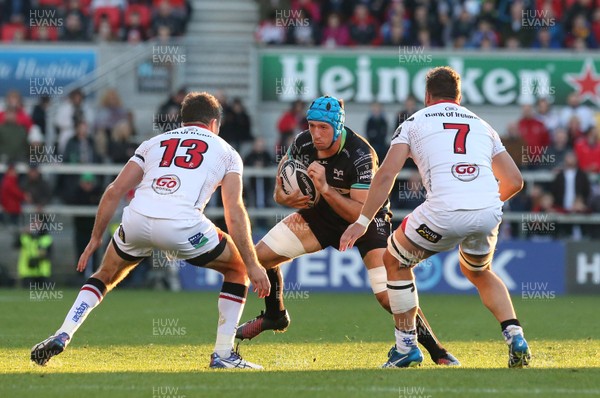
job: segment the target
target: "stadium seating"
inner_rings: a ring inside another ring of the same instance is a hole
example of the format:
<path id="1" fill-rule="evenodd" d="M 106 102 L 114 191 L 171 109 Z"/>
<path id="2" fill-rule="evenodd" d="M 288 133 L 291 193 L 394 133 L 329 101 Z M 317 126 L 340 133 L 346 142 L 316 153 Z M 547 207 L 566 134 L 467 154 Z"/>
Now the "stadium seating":
<path id="1" fill-rule="evenodd" d="M 140 23 L 142 27 L 147 28 L 150 26 L 151 18 L 151 10 L 147 6 L 140 4 L 130 4 L 125 11 L 125 25 L 127 26 L 131 25 L 130 21 L 131 15 L 135 13 L 139 14 L 140 18 Z"/>
<path id="2" fill-rule="evenodd" d="M 162 2 L 167 1 L 172 7 L 179 8 L 184 8 L 185 6 L 185 0 L 153 0 L 153 5 L 154 7 L 158 7 Z"/>
<path id="3" fill-rule="evenodd" d="M 0 29 L 0 40 L 3 42 L 10 42 L 14 41 L 19 38 L 24 39 L 26 36 L 26 28 L 24 24 L 4 24 Z"/>
<path id="4" fill-rule="evenodd" d="M 97 31 L 100 24 L 100 22 L 103 17 L 108 19 L 110 25 L 113 32 L 117 32 L 121 25 L 121 10 L 116 7 L 102 7 L 95 9 L 93 18 L 94 22 L 94 30 Z"/>
<path id="5" fill-rule="evenodd" d="M 55 27 L 45 27 L 35 26 L 30 28 L 29 36 L 30 40 L 37 41 L 57 41 L 59 38 L 59 29 Z"/>

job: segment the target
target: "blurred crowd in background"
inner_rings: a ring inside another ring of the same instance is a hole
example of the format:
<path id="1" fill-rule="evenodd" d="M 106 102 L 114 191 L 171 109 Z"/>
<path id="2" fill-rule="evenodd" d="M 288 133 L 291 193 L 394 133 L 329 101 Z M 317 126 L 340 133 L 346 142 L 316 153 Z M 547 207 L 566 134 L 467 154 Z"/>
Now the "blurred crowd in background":
<path id="1" fill-rule="evenodd" d="M 340 47 L 361 45 L 372 46 L 417 46 L 423 48 L 479 49 L 508 48 L 558 49 L 569 48 L 579 50 L 599 48 L 600 42 L 600 0 L 322 0 L 256 0 L 260 6 L 260 22 L 256 30 L 256 42 L 268 45 L 292 44 L 306 46 Z M 186 0 L 0 0 L 0 42 L 49 42 L 54 41 L 77 42 L 123 41 L 133 43 L 153 39 L 165 41 L 184 34 L 192 13 L 192 1 Z"/>
<path id="2" fill-rule="evenodd" d="M 489 50 L 495 48 L 522 49 L 556 49 L 569 48 L 579 50 L 599 48 L 600 42 L 600 1 L 595 0 L 366 0 L 260 0 L 262 19 L 256 31 L 256 42 L 268 45 L 292 44 L 306 46 L 338 47 L 364 45 L 369 46 L 417 46 L 423 48 L 441 48 Z"/>
<path id="3" fill-rule="evenodd" d="M 21 42 L 25 41 L 42 42 L 62 41 L 67 42 L 98 42 L 121 41 L 135 43 L 153 38 L 163 42 L 184 34 L 192 12 L 190 1 L 182 0 L 0 0 L 0 42 Z"/>

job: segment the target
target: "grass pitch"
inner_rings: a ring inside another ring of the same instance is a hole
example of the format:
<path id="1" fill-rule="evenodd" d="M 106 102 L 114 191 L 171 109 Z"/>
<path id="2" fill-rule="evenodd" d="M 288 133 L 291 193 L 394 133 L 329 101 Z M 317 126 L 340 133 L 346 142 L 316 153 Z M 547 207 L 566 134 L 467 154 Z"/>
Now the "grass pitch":
<path id="1" fill-rule="evenodd" d="M 481 397 L 600 397 L 600 299 L 596 297 L 559 297 L 549 300 L 525 300 L 519 297 L 513 299 L 534 356 L 529 369 L 507 369 L 507 349 L 502 340 L 498 324 L 475 296 L 421 296 L 421 304 L 429 321 L 444 344 L 464 365 L 459 368 L 445 368 L 434 365 L 427 356 L 421 367 L 414 369 L 379 369 L 393 341 L 393 323 L 370 294 L 306 294 L 286 302 L 292 318 L 290 329 L 284 334 L 266 333 L 240 346 L 244 357 L 265 367 L 265 371 L 212 371 L 207 368 L 215 336 L 217 317 L 216 305 L 217 293 L 177 293 L 117 289 L 90 315 L 65 352 L 51 360 L 45 368 L 29 362 L 30 348 L 58 328 L 77 293 L 74 289 L 56 292 L 49 298 L 33 301 L 28 290 L 0 290 L 0 397 L 87 397 L 191 398 L 196 397 L 383 397 L 404 398 Z M 251 293 L 242 321 L 257 315 L 263 304 Z"/>

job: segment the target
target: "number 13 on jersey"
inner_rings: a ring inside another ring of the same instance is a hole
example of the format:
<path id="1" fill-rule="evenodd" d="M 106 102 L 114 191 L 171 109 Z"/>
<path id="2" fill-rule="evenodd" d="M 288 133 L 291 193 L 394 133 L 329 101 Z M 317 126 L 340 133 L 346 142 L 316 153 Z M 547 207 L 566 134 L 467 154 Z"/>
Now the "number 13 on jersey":
<path id="1" fill-rule="evenodd" d="M 208 150 L 208 144 L 204 141 L 196 139 L 188 139 L 182 140 L 179 138 L 173 138 L 163 141 L 161 141 L 160 146 L 166 148 L 160 163 L 159 167 L 170 167 L 173 163 L 178 167 L 188 169 L 193 169 L 198 168 L 204 159 L 203 154 Z M 185 155 L 175 156 L 176 152 L 179 147 L 188 148 Z"/>

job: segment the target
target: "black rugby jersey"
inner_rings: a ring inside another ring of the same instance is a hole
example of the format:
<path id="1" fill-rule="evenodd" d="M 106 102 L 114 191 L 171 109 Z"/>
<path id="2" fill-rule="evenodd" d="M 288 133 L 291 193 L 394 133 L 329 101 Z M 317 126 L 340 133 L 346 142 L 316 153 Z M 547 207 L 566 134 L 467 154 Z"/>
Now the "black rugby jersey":
<path id="1" fill-rule="evenodd" d="M 336 154 L 328 158 L 316 159 L 317 152 L 313 145 L 309 130 L 305 130 L 297 135 L 287 152 L 287 156 L 302 162 L 307 168 L 314 160 L 325 167 L 326 180 L 329 186 L 344 196 L 350 197 L 350 189 L 369 189 L 374 172 L 379 168 L 378 159 L 374 150 L 366 140 L 346 126 L 341 135 L 342 144 Z M 338 223 L 350 224 L 334 211 L 322 196 L 313 208 L 313 209 L 326 219 Z M 384 217 L 389 211 L 389 202 L 387 199 L 383 206 L 378 212 L 376 217 Z"/>

